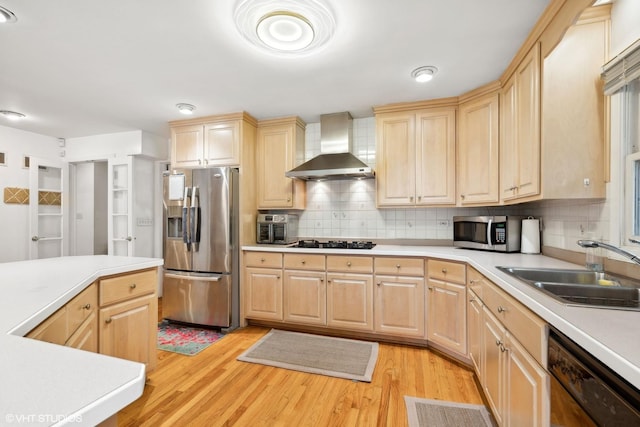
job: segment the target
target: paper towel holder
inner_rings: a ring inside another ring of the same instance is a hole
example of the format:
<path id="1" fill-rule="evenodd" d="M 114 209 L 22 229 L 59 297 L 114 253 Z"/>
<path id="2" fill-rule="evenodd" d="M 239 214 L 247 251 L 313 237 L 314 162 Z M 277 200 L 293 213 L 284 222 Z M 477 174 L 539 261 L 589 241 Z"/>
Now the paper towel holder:
<path id="1" fill-rule="evenodd" d="M 529 216 L 522 220 L 521 235 L 521 253 L 528 254 L 540 254 L 540 219 L 537 219 L 532 216 Z"/>

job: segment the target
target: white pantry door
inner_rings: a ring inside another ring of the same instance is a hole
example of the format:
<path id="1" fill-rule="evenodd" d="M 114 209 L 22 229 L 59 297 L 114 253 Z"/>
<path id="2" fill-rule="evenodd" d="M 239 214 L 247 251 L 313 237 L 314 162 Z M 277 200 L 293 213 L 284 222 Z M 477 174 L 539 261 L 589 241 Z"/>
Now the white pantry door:
<path id="1" fill-rule="evenodd" d="M 132 156 L 112 158 L 108 160 L 108 210 L 109 214 L 108 225 L 108 255 L 133 256 L 135 238 L 133 235 L 133 193 L 132 189 L 133 177 L 133 160 Z"/>
<path id="2" fill-rule="evenodd" d="M 29 192 L 30 238 L 29 255 L 30 259 L 58 257 L 68 254 L 68 189 L 69 185 L 68 170 L 68 164 L 62 160 L 52 159 L 44 159 L 32 157 L 29 160 Z"/>

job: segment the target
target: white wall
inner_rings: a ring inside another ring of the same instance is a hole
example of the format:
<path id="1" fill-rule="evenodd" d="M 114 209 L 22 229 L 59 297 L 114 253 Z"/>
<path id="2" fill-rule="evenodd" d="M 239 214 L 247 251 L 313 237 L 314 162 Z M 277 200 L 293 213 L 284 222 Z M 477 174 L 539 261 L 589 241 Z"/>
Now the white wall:
<path id="1" fill-rule="evenodd" d="M 69 162 L 75 162 L 97 160 L 105 160 L 117 156 L 140 155 L 162 160 L 168 160 L 168 141 L 164 139 L 148 133 L 138 130 L 132 131 L 88 136 L 84 137 L 70 138 L 66 140 L 66 160 Z"/>
<path id="2" fill-rule="evenodd" d="M 23 156 L 37 157 L 47 159 L 59 159 L 58 138 L 51 137 L 3 126 L 0 126 L 0 151 L 6 153 L 7 159 L 7 166 L 0 166 L 0 189 L 4 194 L 4 188 L 10 187 L 29 188 L 29 170 L 23 168 Z M 4 204 L 4 197 L 0 202 L 0 234 L 1 238 L 0 249 L 0 262 L 16 261 L 28 259 L 30 242 L 29 237 L 29 205 Z"/>

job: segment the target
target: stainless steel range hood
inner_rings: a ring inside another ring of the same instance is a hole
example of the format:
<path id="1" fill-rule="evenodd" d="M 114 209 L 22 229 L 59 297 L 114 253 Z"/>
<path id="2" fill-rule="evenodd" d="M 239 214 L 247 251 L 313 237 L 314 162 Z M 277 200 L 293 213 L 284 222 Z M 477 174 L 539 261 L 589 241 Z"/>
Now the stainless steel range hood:
<path id="1" fill-rule="evenodd" d="M 321 115 L 321 154 L 285 173 L 287 177 L 304 180 L 346 179 L 353 178 L 372 178 L 376 175 L 371 168 L 351 153 L 352 147 L 352 116 L 347 112 Z"/>

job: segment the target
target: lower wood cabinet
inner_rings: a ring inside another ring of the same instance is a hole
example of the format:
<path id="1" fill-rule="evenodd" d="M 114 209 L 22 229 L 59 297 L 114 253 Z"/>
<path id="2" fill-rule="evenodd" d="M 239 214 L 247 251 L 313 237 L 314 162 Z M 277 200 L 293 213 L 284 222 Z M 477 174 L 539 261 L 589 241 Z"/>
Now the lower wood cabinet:
<path id="1" fill-rule="evenodd" d="M 325 271 L 284 270 L 284 320 L 287 322 L 326 326 L 326 292 Z"/>
<path id="2" fill-rule="evenodd" d="M 332 272 L 327 272 L 327 326 L 334 328 L 365 331 L 373 331 L 373 278 L 371 274 L 363 274 Z"/>
<path id="3" fill-rule="evenodd" d="M 86 351 L 97 352 L 98 350 L 98 320 L 96 312 L 93 311 L 86 320 L 70 337 L 65 345 Z"/>
<path id="4" fill-rule="evenodd" d="M 99 353 L 109 355 L 146 364 L 147 371 L 153 370 L 157 362 L 157 326 L 158 320 L 157 311 L 157 269 L 151 269 L 142 271 L 103 278 L 99 282 Z"/>
<path id="5" fill-rule="evenodd" d="M 244 277 L 243 289 L 245 316 L 249 318 L 282 321 L 283 319 L 283 281 L 282 277 L 283 257 L 282 253 L 264 252 L 245 252 L 244 257 L 244 262 L 246 266 Z"/>

